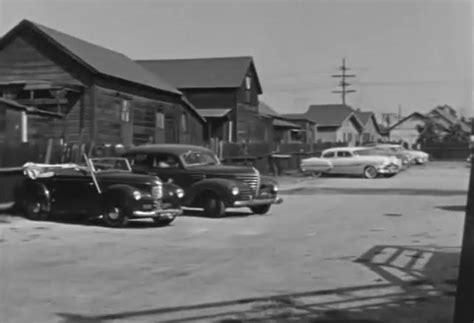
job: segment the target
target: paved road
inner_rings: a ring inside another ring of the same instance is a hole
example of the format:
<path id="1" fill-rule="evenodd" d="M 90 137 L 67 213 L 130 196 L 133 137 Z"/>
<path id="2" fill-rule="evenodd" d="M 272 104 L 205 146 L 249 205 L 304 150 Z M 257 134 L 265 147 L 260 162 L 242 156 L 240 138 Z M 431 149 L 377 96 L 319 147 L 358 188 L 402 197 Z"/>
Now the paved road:
<path id="1" fill-rule="evenodd" d="M 14 219 L 9 223 L 0 223 L 0 322 L 104 322 L 221 321 L 226 318 L 243 319 L 319 317 L 343 313 L 374 312 L 389 308 L 408 308 L 428 299 L 452 295 L 459 249 L 469 171 L 463 164 L 434 163 L 426 167 L 414 167 L 392 179 L 322 178 L 307 180 L 283 180 L 285 203 L 275 207 L 270 215 L 256 216 L 235 212 L 225 219 L 205 219 L 192 214 L 179 218 L 171 227 L 155 228 L 145 222 L 136 223 L 126 229 L 111 229 L 98 226 L 47 222 L 43 223 Z"/>

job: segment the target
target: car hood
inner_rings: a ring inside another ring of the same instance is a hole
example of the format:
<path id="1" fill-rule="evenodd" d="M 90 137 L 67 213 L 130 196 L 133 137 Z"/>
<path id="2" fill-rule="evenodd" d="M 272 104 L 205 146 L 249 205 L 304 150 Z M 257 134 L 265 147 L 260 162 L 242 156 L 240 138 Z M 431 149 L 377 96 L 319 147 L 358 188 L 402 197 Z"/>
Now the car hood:
<path id="1" fill-rule="evenodd" d="M 207 165 L 205 166 L 193 166 L 188 168 L 189 171 L 194 172 L 201 174 L 215 176 L 227 176 L 242 175 L 255 174 L 256 170 L 252 167 L 244 166 L 240 166 L 218 165 Z"/>
<path id="2" fill-rule="evenodd" d="M 108 182 L 108 183 L 112 182 L 120 184 L 132 184 L 151 185 L 155 184 L 160 181 L 158 177 L 153 176 L 149 175 L 118 171 L 108 171 L 106 172 L 102 172 L 96 173 L 97 179 L 102 182 Z"/>

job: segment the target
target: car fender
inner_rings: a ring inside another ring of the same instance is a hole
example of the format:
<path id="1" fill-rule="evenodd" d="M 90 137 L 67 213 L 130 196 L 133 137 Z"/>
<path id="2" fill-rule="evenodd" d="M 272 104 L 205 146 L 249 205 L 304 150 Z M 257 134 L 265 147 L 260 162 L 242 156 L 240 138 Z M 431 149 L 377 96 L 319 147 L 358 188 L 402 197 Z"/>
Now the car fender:
<path id="1" fill-rule="evenodd" d="M 17 203 L 22 206 L 25 199 L 31 196 L 36 196 L 42 198 L 46 205 L 46 211 L 50 211 L 51 207 L 51 194 L 46 184 L 39 181 L 33 180 L 26 180 L 24 183 L 23 188 L 20 190 Z M 19 200 L 20 196 L 22 200 Z"/>
<path id="2" fill-rule="evenodd" d="M 170 202 L 177 207 L 177 206 L 181 206 L 182 201 L 176 194 L 177 190 L 182 189 L 181 187 L 175 184 L 171 183 L 163 183 L 163 198 L 162 196 L 163 201 L 168 203 Z"/>
<path id="3" fill-rule="evenodd" d="M 209 179 L 204 179 L 192 185 L 186 190 L 184 200 L 185 205 L 190 205 L 194 204 L 195 200 L 200 194 L 204 192 L 209 191 L 215 194 L 220 198 L 227 204 L 231 200 L 232 196 L 230 189 L 234 186 L 238 186 L 237 182 L 229 179 L 217 178 L 211 178 Z"/>
<path id="4" fill-rule="evenodd" d="M 137 190 L 135 187 L 129 185 L 123 184 L 115 184 L 109 186 L 102 192 L 103 198 L 102 202 L 102 206 L 105 206 L 109 202 L 116 200 L 121 201 L 125 206 L 129 207 L 133 205 L 134 201 L 133 196 L 133 192 Z"/>

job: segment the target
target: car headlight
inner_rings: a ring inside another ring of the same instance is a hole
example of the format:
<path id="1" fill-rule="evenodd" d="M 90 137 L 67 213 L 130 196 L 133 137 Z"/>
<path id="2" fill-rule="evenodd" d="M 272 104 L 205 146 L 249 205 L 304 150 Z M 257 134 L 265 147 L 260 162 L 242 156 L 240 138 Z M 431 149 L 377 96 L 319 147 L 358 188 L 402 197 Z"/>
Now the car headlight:
<path id="1" fill-rule="evenodd" d="M 142 195 L 139 191 L 134 191 L 133 194 L 134 199 L 137 200 L 141 199 Z"/>
<path id="2" fill-rule="evenodd" d="M 184 197 L 184 193 L 183 189 L 179 188 L 176 190 L 176 195 L 178 198 L 182 198 Z"/>
<path id="3" fill-rule="evenodd" d="M 237 195 L 239 194 L 239 188 L 237 187 L 233 187 L 231 191 L 232 195 L 236 196 Z"/>
<path id="4" fill-rule="evenodd" d="M 278 193 L 279 189 L 277 185 L 273 185 L 272 191 L 276 193 L 277 191 Z"/>

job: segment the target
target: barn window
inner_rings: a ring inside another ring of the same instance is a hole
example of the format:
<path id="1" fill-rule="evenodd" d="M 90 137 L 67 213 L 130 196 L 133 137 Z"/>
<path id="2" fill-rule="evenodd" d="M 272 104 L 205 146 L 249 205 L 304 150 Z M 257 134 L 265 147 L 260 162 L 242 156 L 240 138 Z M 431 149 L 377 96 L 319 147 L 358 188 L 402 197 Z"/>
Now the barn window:
<path id="1" fill-rule="evenodd" d="M 156 112 L 155 117 L 155 122 L 156 128 L 163 129 L 165 128 L 165 120 L 164 113 L 162 112 Z"/>
<path id="2" fill-rule="evenodd" d="M 22 143 L 24 143 L 28 142 L 27 127 L 27 116 L 26 112 L 22 112 L 21 115 L 21 139 Z"/>
<path id="3" fill-rule="evenodd" d="M 186 113 L 183 113 L 181 116 L 181 130 L 183 133 L 187 133 L 188 131 L 188 117 Z"/>
<path id="4" fill-rule="evenodd" d="M 251 87 L 252 85 L 251 78 L 250 76 L 246 76 L 245 79 L 245 97 L 246 103 L 251 103 Z"/>
<path id="5" fill-rule="evenodd" d="M 124 100 L 122 101 L 121 110 L 121 121 L 124 122 L 130 122 L 130 111 L 129 102 L 128 100 Z"/>
<path id="6" fill-rule="evenodd" d="M 246 76 L 245 79 L 245 88 L 248 92 L 251 88 L 251 78 L 250 76 Z"/>

